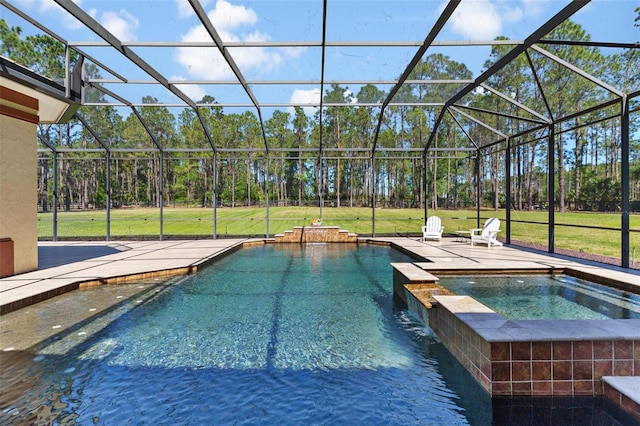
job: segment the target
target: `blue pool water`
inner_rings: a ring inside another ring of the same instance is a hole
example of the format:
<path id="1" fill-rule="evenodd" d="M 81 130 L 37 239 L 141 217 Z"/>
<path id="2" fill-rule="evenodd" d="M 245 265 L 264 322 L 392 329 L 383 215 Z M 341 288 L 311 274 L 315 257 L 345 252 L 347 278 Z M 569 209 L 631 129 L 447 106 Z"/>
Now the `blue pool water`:
<path id="1" fill-rule="evenodd" d="M 442 277 L 438 283 L 460 295 L 469 295 L 509 319 L 529 320 L 536 319 L 640 319 L 640 295 L 597 284 L 567 275 L 533 275 L 529 276 L 504 276 Z"/>
<path id="2" fill-rule="evenodd" d="M 143 296 L 131 298 L 122 314 L 98 318 L 41 348 L 23 364 L 29 364 L 30 400 L 2 407 L 4 419 L 24 419 L 36 410 L 44 421 L 113 425 L 134 424 L 393 424 L 483 424 L 491 415 L 490 400 L 459 364 L 450 358 L 440 343 L 393 303 L 391 262 L 409 260 L 391 249 L 377 246 L 342 246 L 333 244 L 246 248 L 222 259 L 198 274 L 153 288 Z"/>
<path id="3" fill-rule="evenodd" d="M 543 417 L 564 424 L 620 424 L 601 407 L 601 399 L 557 400 L 537 406 L 533 401 L 495 403 L 431 333 L 393 300 L 391 262 L 408 261 L 406 257 L 386 247 L 330 244 L 247 248 L 224 258 L 195 275 L 144 288 L 111 309 L 95 315 L 30 350 L 0 353 L 2 368 L 0 403 L 0 424 L 78 424 L 123 425 L 127 424 L 208 425 L 218 424 L 463 425 L 512 424 Z M 93 293 L 118 295 L 118 285 L 77 293 L 87 298 Z M 65 309 L 74 309 L 74 293 L 41 305 L 45 310 L 48 303 L 67 303 Z"/>

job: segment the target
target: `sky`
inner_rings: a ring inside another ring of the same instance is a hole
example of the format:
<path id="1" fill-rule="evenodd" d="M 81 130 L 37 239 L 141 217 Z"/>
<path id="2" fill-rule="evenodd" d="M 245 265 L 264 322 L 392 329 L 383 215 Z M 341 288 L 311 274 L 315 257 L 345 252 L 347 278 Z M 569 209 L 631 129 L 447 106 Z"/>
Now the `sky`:
<path id="1" fill-rule="evenodd" d="M 319 42 L 322 38 L 322 0 L 260 0 L 246 1 L 224 0 L 201 0 L 201 5 L 224 42 Z M 447 3 L 440 0 L 386 0 L 328 0 L 326 40 L 330 42 L 398 41 L 405 42 L 422 42 Z M 108 0 L 73 0 L 86 12 L 120 40 L 132 42 L 211 42 L 211 37 L 201 25 L 187 0 L 148 0 L 130 1 Z M 523 39 L 566 5 L 568 1 L 522 0 L 463 0 L 436 40 L 459 42 L 489 40 L 501 35 L 517 40 Z M 417 50 L 417 46 L 393 47 L 340 47 L 326 48 L 324 74 L 326 80 L 352 81 L 346 86 L 356 94 L 362 80 L 393 80 L 400 75 Z M 322 69 L 321 48 L 313 46 L 288 45 L 278 47 L 228 48 L 238 67 L 247 81 L 319 80 Z M 238 81 L 216 48 L 131 46 L 135 53 L 171 81 Z M 597 41 L 635 42 L 640 40 L 640 29 L 634 26 L 635 8 L 640 7 L 640 0 L 594 0 L 572 17 Z M 36 19 L 67 41 L 102 41 L 52 0 L 7 0 L 11 4 Z M 320 88 L 317 84 L 251 84 L 252 92 L 261 104 L 303 104 L 319 101 Z M 252 101 L 239 84 L 182 84 L 177 87 L 196 102 L 206 95 L 213 96 L 218 102 L 244 109 Z M 81 49 L 130 80 L 151 80 L 148 74 L 124 60 L 121 53 L 110 47 L 82 46 Z M 426 53 L 443 53 L 458 61 L 465 63 L 475 76 L 479 75 L 490 52 L 489 46 L 431 47 Z M 181 101 L 161 86 L 145 84 L 104 84 L 108 88 L 134 102 L 140 102 L 145 93 L 169 104 Z M 0 7 L 0 16 L 12 26 L 21 26 L 24 35 L 38 33 L 36 29 L 4 7 Z M 380 90 L 389 91 L 392 85 L 378 84 Z M 106 70 L 100 70 L 104 78 L 114 78 Z"/>

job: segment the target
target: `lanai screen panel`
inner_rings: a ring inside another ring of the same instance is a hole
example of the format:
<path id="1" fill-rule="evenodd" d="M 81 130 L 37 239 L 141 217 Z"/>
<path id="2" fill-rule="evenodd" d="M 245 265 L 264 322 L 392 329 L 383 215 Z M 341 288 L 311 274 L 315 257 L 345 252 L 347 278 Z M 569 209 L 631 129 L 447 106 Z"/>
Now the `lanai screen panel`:
<path id="1" fill-rule="evenodd" d="M 24 27 L 25 34 L 49 34 L 73 50 L 72 60 L 79 54 L 85 57 L 85 79 L 87 86 L 102 89 L 101 96 L 86 99 L 87 104 L 136 105 L 195 108 L 199 105 L 215 104 L 245 109 L 255 114 L 261 125 L 277 111 L 292 113 L 295 106 L 304 107 L 307 114 L 317 112 L 321 105 L 337 100 L 329 96 L 333 88 L 340 88 L 350 104 L 368 104 L 385 95 L 384 108 L 411 104 L 418 108 L 433 108 L 433 103 L 444 103 L 483 74 L 486 67 L 532 36 L 557 40 L 575 35 L 558 30 L 548 34 L 556 26 L 574 15 L 578 24 L 613 43 L 631 43 L 633 22 L 614 22 L 620 30 L 603 33 L 594 19 L 603 8 L 614 9 L 609 2 L 591 2 L 587 8 L 576 2 L 555 2 L 543 5 L 520 2 L 467 1 L 442 3 L 407 1 L 304 1 L 249 2 L 220 0 L 214 3 L 197 1 L 136 3 L 112 1 L 86 1 L 79 5 L 69 0 L 58 0 L 54 2 L 3 2 L 9 24 Z M 628 4 L 619 1 L 620 8 L 628 11 L 607 14 L 607 20 L 618 20 L 632 12 Z M 465 72 L 455 72 L 437 61 L 443 58 L 465 67 Z M 426 90 L 434 80 L 460 80 L 437 90 Z M 426 48 L 419 61 L 411 62 L 420 47 Z M 209 130 L 202 128 L 210 145 L 216 147 Z M 468 96 L 456 102 L 470 105 L 474 96 Z M 547 32 L 538 32 L 548 22 L 552 23 Z M 373 86 L 379 91 L 377 95 L 368 90 Z M 608 47 L 623 52 L 624 47 Z"/>
<path id="2" fill-rule="evenodd" d="M 136 156 L 153 158 L 145 163 L 165 165 L 167 199 L 174 195 L 173 167 L 207 166 L 196 157 L 208 155 L 207 160 L 229 166 L 228 158 L 244 159 L 259 155 L 266 175 L 257 185 L 281 185 L 267 196 L 276 203 L 287 202 L 280 194 L 296 194 L 298 204 L 316 191 L 316 197 L 332 197 L 335 203 L 351 202 L 350 178 L 384 166 L 383 178 L 369 185 L 371 194 L 355 197 L 365 200 L 383 195 L 401 205 L 412 197 L 460 204 L 450 197 L 458 177 L 441 179 L 442 168 L 455 170 L 460 152 L 470 171 L 476 154 L 484 158 L 483 164 L 507 162 L 509 144 L 537 144 L 541 176 L 564 180 L 561 153 L 567 153 L 568 180 L 573 179 L 571 158 L 581 154 L 572 147 L 574 135 L 590 122 L 613 122 L 605 137 L 623 147 L 617 157 L 624 158 L 630 147 L 623 139 L 621 107 L 629 96 L 630 146 L 638 139 L 639 32 L 636 5 L 629 1 L 549 2 L 470 0 L 442 2 L 396 1 L 156 1 L 135 2 L 54 0 L 38 2 L 1 1 L 8 27 L 21 26 L 21 37 L 52 36 L 59 44 L 53 60 L 70 67 L 38 67 L 26 56 L 14 55 L 50 78 L 65 79 L 76 64 L 83 63 L 84 103 L 63 143 L 40 140 L 40 151 L 110 156 L 113 161 L 135 162 Z M 491 205 L 502 202 L 495 194 L 515 195 L 506 172 L 511 169 L 502 164 L 499 174 L 477 183 L 476 193 L 495 193 Z M 405 183 L 398 175 L 422 168 L 424 174 Z M 554 158 L 544 162 L 545 140 L 556 147 Z M 553 180 L 545 189 L 547 202 L 553 207 Z M 251 167 L 242 159 L 236 169 L 246 177 Z M 309 187 L 300 191 L 301 172 L 305 172 Z M 108 117 L 107 127 L 100 117 Z"/>

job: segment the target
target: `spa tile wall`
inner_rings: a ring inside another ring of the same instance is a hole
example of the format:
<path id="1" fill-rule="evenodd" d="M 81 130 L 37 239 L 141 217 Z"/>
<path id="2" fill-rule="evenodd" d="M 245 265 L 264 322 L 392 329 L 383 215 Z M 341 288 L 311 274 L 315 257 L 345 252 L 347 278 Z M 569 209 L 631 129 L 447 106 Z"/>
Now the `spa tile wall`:
<path id="1" fill-rule="evenodd" d="M 428 310 L 429 323 L 453 355 L 461 362 L 492 396 L 564 396 L 601 395 L 604 391 L 601 379 L 604 376 L 640 376 L 640 340 L 600 340 L 501 342 L 487 342 L 462 320 L 440 305 L 435 309 Z"/>

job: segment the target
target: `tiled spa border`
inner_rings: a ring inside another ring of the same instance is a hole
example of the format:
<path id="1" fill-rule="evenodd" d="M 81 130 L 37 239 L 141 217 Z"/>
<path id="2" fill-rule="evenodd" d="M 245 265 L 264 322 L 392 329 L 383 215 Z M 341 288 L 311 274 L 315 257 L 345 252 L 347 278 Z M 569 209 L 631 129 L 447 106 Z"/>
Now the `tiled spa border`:
<path id="1" fill-rule="evenodd" d="M 448 349 L 467 369 L 492 397 L 530 397 L 603 396 L 640 421 L 640 401 L 635 401 L 638 392 L 616 389 L 610 384 L 625 378 L 634 390 L 640 382 L 640 320 L 556 320 L 521 321 L 508 320 L 469 296 L 446 296 L 445 289 L 437 284 L 438 278 L 416 264 L 393 264 L 394 295 L 400 299 L 436 333 Z"/>
<path id="2" fill-rule="evenodd" d="M 490 341 L 475 329 L 472 323 L 480 318 L 464 318 L 465 313 L 452 311 L 446 307 L 452 299 L 465 296 L 434 296 L 438 304 L 436 309 L 428 310 L 429 325 L 438 335 L 449 350 L 471 373 L 492 396 L 573 396 L 600 395 L 604 393 L 602 376 L 631 376 L 640 375 L 640 336 L 622 336 L 613 332 L 610 338 L 593 339 L 578 335 L 566 341 L 566 336 L 553 336 L 553 331 L 562 328 L 562 321 L 546 321 L 550 333 L 542 334 L 538 338 L 521 341 Z M 523 321 L 494 320 L 497 328 L 509 329 L 508 334 L 517 333 L 518 328 L 526 326 Z M 617 320 L 606 321 L 614 328 Z M 619 320 L 636 322 L 640 327 L 640 320 Z"/>
<path id="3" fill-rule="evenodd" d="M 623 377 L 615 377 L 603 377 L 603 382 L 604 394 L 606 398 L 619 408 L 632 415 L 636 418 L 640 420 L 640 401 L 637 395 L 638 383 L 635 378 Z"/>
<path id="4" fill-rule="evenodd" d="M 572 327 L 563 327 L 564 321 L 509 321 L 468 296 L 433 296 L 433 308 L 428 308 L 409 290 L 404 293 L 409 307 L 423 318 L 440 338 L 449 351 L 460 361 L 492 397 L 593 396 L 603 395 L 640 420 L 637 403 L 631 405 L 629 399 L 611 387 L 603 378 L 610 376 L 640 376 L 640 320 L 608 320 L 599 322 L 602 326 L 594 331 L 592 321 L 571 322 Z M 568 333 L 575 333 L 581 322 L 586 335 L 599 335 L 592 337 L 576 334 L 569 339 Z"/>

